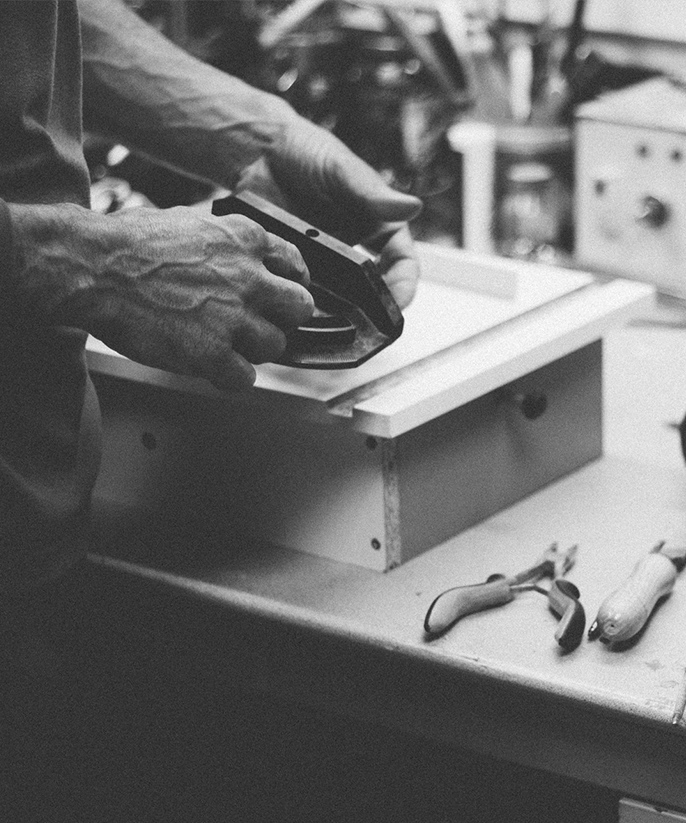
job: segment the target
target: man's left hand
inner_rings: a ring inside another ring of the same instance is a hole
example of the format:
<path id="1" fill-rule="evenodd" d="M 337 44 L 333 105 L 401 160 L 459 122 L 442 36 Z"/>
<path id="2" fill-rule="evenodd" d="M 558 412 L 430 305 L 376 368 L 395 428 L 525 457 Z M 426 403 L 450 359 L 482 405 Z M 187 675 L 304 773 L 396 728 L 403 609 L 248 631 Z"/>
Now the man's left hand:
<path id="1" fill-rule="evenodd" d="M 242 172 L 236 191 L 251 189 L 328 233 L 352 245 L 361 243 L 377 254 L 384 278 L 400 307 L 405 308 L 413 298 L 420 272 L 407 222 L 421 210 L 421 200 L 391 188 L 378 173 L 329 132 L 294 114 L 285 124 L 282 132 L 259 161 Z"/>

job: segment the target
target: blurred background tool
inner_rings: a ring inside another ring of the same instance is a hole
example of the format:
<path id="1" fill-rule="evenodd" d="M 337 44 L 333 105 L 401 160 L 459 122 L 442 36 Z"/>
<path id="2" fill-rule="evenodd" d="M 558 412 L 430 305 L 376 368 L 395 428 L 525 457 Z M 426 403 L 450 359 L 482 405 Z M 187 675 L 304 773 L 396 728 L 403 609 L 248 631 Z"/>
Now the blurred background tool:
<path id="1" fill-rule="evenodd" d="M 575 70 L 579 59 L 579 48 L 582 44 L 585 32 L 584 27 L 584 17 L 586 9 L 586 0 L 575 0 L 573 16 L 567 31 L 564 53 L 560 61 L 560 69 L 563 75 L 570 78 Z"/>
<path id="2" fill-rule="evenodd" d="M 508 70 L 510 81 L 510 107 L 512 118 L 516 123 L 525 123 L 529 121 L 532 112 L 533 94 L 533 87 L 535 80 L 534 67 L 534 57 L 533 48 L 523 39 L 511 47 L 508 57 Z"/>
<path id="3" fill-rule="evenodd" d="M 470 24 L 470 33 L 469 42 L 471 70 L 470 79 L 473 85 L 474 106 L 469 112 L 469 118 L 496 124 L 511 121 L 510 86 L 506 65 L 500 61 L 498 45 L 491 34 L 488 18 L 478 14 L 471 17 Z M 455 14 L 459 14 L 459 5 Z"/>
<path id="4" fill-rule="evenodd" d="M 383 12 L 389 20 L 391 31 L 398 34 L 412 51 L 416 58 L 434 80 L 438 89 L 444 94 L 446 100 L 452 103 L 457 112 L 469 102 L 464 89 L 456 83 L 456 79 L 446 68 L 430 39 L 418 32 L 405 11 L 386 6 Z"/>
<path id="5" fill-rule="evenodd" d="M 573 150 L 571 128 L 560 116 L 566 85 L 560 71 L 560 57 L 564 46 L 562 33 L 553 23 L 560 10 L 552 0 L 543 0 L 539 22 L 527 28 L 509 25 L 502 10 L 494 16 L 484 14 L 471 21 L 475 104 L 448 131 L 448 141 L 454 157 L 454 170 L 459 199 L 455 224 L 458 244 L 475 251 L 489 250 L 509 257 L 565 264 L 570 261 L 573 245 L 572 191 L 573 187 Z"/>

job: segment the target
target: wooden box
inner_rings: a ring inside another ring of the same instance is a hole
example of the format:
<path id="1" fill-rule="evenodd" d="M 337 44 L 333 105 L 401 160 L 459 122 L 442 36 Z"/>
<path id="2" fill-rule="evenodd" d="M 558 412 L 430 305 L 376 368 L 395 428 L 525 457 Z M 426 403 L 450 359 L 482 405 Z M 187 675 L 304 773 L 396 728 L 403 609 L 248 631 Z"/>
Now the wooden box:
<path id="1" fill-rule="evenodd" d="M 406 330 L 399 341 L 362 367 L 346 372 L 309 372 L 273 366 L 261 368 L 256 391 L 246 396 L 223 395 L 202 382 L 143 368 L 91 341 L 89 357 L 99 390 L 104 422 L 104 458 L 95 501 L 115 504 L 135 518 L 150 518 L 183 532 L 201 523 L 229 539 L 257 539 L 382 571 L 395 567 L 601 454 L 602 443 L 602 336 L 606 329 L 629 318 L 653 296 L 651 287 L 623 281 L 597 282 L 588 275 L 421 246 L 424 279 L 417 299 L 406 315 Z"/>

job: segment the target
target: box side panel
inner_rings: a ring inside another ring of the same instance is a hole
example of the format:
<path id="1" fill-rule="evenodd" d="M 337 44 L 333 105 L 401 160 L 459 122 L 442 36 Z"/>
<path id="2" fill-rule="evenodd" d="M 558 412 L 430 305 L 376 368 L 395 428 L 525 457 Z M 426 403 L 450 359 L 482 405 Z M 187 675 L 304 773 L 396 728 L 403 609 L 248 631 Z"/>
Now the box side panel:
<path id="1" fill-rule="evenodd" d="M 621 798 L 619 801 L 619 823 L 686 823 L 686 814 L 673 810 L 666 809 L 661 806 L 657 807 L 628 798 Z"/>
<path id="2" fill-rule="evenodd" d="M 98 387 L 103 411 L 104 443 L 103 463 L 96 491 L 96 503 L 112 504 L 129 511 L 132 518 L 151 518 L 171 529 L 192 531 L 195 526 L 229 541 L 262 539 L 286 547 L 381 570 L 386 568 L 386 544 L 381 443 L 341 426 L 324 425 L 227 402 L 220 403 L 158 390 L 147 386 L 100 378 Z"/>
<path id="3" fill-rule="evenodd" d="M 449 538 L 598 456 L 602 450 L 602 427 L 601 342 L 597 341 L 398 438 L 396 448 L 399 491 L 400 553 L 403 562 Z M 536 419 L 527 419 L 518 403 L 537 394 L 544 395 L 546 410 Z"/>

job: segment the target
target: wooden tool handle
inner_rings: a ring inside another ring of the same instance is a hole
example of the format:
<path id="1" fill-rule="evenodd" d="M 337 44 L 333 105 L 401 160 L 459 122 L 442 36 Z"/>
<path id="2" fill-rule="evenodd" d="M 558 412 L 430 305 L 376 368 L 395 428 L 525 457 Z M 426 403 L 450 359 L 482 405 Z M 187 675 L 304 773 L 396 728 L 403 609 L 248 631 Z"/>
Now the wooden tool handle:
<path id="1" fill-rule="evenodd" d="M 482 584 L 452 588 L 439 595 L 432 603 L 427 612 L 424 623 L 424 631 L 432 637 L 443 633 L 453 625 L 463 616 L 468 614 L 508 603 L 514 598 L 510 585 L 504 577 L 499 577 Z"/>
<path id="2" fill-rule="evenodd" d="M 652 552 L 640 560 L 629 577 L 621 587 L 614 592 L 602 603 L 595 621 L 589 631 L 589 638 L 594 639 L 598 637 L 603 641 L 612 643 L 627 641 L 637 634 L 644 626 L 658 601 L 672 590 L 677 576 L 677 571 L 673 561 L 664 554 Z"/>

